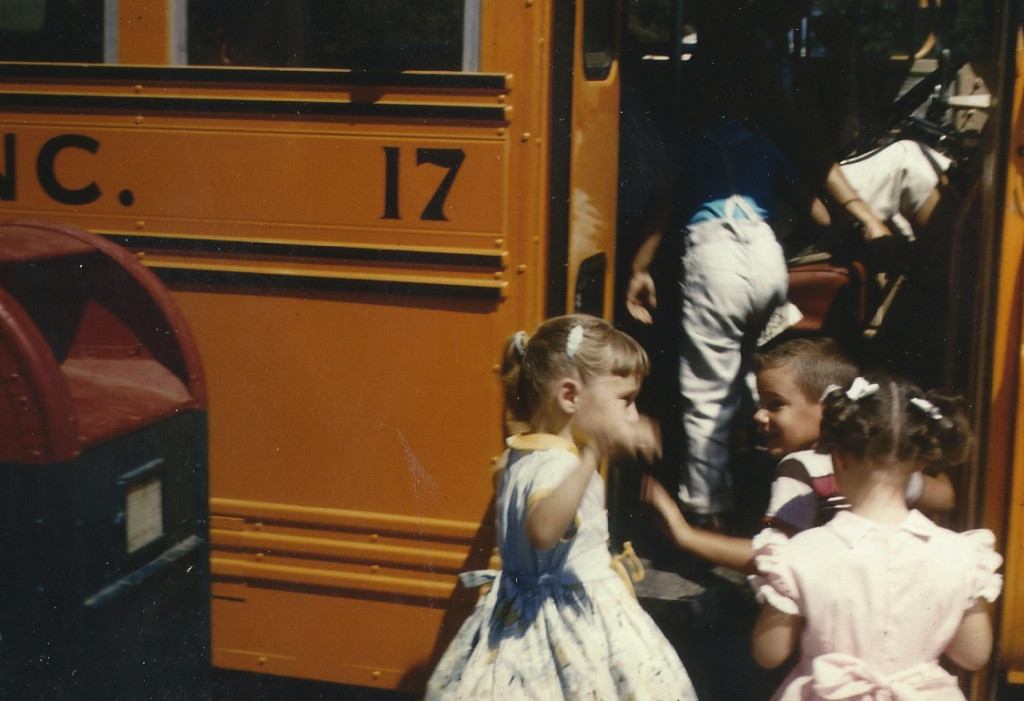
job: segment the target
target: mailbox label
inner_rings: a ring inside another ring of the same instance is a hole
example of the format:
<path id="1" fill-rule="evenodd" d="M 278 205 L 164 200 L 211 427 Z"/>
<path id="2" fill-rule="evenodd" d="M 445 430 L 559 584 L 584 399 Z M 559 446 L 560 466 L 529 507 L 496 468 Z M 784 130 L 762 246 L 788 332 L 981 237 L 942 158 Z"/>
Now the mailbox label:
<path id="1" fill-rule="evenodd" d="M 155 477 L 129 486 L 126 495 L 126 543 L 128 553 L 132 553 L 161 537 L 164 533 L 162 507 L 162 484 L 160 479 Z"/>

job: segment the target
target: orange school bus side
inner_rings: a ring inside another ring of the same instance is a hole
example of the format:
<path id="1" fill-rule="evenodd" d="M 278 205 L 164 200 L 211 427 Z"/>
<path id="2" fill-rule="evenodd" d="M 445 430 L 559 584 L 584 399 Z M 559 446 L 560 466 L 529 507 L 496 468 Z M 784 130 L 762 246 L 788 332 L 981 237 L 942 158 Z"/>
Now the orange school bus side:
<path id="1" fill-rule="evenodd" d="M 989 311 L 981 311 L 990 319 L 991 335 L 990 384 L 987 397 L 988 426 L 980 434 L 985 446 L 979 492 L 980 521 L 995 532 L 1005 554 L 1003 595 L 996 608 L 996 652 L 992 664 L 997 680 L 1007 684 L 996 698 L 1014 698 L 1024 687 L 1024 587 L 1021 571 L 1024 563 L 1024 437 L 1024 370 L 1022 363 L 1024 316 L 1024 220 L 1021 206 L 1024 193 L 1024 105 L 1024 37 L 1018 24 L 1010 35 L 1006 55 L 1006 75 L 1013 88 L 1007 91 L 1006 109 L 1008 126 L 1002 139 L 1006 145 L 1004 192 L 1001 198 L 1001 232 L 992 248 L 992 298 Z M 973 698 L 985 698 L 986 686 L 977 682 Z"/>
<path id="2" fill-rule="evenodd" d="M 346 12 L 319 0 L 268 4 L 122 0 L 104 15 L 102 3 L 79 4 L 71 38 L 53 23 L 73 5 L 50 0 L 53 11 L 0 17 L 0 89 L 0 213 L 4 218 L 60 220 L 99 233 L 130 249 L 169 286 L 199 345 L 209 393 L 213 665 L 224 668 L 417 692 L 462 618 L 469 595 L 456 589 L 456 573 L 489 564 L 493 545 L 490 462 L 502 447 L 502 399 L 495 367 L 505 337 L 550 315 L 570 311 L 610 314 L 615 211 L 618 103 L 615 2 L 607 0 L 496 2 L 441 0 Z"/>

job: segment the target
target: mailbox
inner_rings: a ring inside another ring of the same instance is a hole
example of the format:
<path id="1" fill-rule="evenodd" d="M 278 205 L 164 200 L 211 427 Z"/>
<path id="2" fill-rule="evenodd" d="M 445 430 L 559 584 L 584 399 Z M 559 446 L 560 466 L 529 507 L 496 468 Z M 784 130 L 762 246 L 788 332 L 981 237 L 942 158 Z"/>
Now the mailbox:
<path id="1" fill-rule="evenodd" d="M 0 698 L 51 699 L 200 699 L 209 697 L 209 582 L 206 396 L 200 361 L 192 336 L 164 286 L 132 255 L 103 238 L 69 226 L 38 222 L 0 222 L 0 579 Z"/>

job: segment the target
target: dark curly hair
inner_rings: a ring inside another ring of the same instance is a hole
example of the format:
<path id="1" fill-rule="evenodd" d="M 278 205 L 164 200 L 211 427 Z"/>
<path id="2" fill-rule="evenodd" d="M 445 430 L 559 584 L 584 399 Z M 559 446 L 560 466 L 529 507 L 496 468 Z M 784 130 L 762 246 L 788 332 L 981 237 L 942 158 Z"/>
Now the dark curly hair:
<path id="1" fill-rule="evenodd" d="M 836 451 L 858 460 L 888 464 L 894 460 L 901 464 L 913 466 L 921 462 L 931 466 L 953 467 L 967 460 L 971 439 L 970 429 L 962 398 L 945 396 L 935 392 L 925 392 L 914 384 L 883 374 L 872 374 L 855 380 L 846 387 L 832 386 L 822 399 L 822 418 L 818 448 L 822 452 Z M 853 385 L 875 387 L 859 394 L 850 390 Z"/>

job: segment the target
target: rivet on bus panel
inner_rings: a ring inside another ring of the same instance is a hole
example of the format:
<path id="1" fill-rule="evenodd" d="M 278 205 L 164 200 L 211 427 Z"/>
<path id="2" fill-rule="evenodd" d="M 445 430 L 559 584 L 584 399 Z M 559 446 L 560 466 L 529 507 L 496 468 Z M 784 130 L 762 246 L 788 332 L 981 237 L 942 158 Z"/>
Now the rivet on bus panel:
<path id="1" fill-rule="evenodd" d="M 382 672 L 379 670 L 373 670 L 370 675 L 372 679 L 376 680 L 380 678 L 382 676 Z"/>
<path id="2" fill-rule="evenodd" d="M 141 93 L 143 91 L 143 87 L 141 84 L 137 84 L 133 86 L 134 91 L 137 93 Z"/>
<path id="3" fill-rule="evenodd" d="M 379 534 L 372 534 L 368 537 L 369 541 L 374 543 L 378 542 L 379 538 Z"/>
<path id="4" fill-rule="evenodd" d="M 255 560 L 259 562 L 263 561 L 265 557 L 263 553 L 256 553 L 255 556 Z"/>
<path id="5" fill-rule="evenodd" d="M 526 272 L 527 268 L 526 264 L 520 264 L 517 268 L 517 272 L 518 274 L 522 274 Z"/>
<path id="6" fill-rule="evenodd" d="M 144 120 L 143 116 L 139 115 L 137 115 L 134 120 L 134 121 L 136 125 L 140 125 L 142 124 Z"/>
<path id="7" fill-rule="evenodd" d="M 504 136 L 506 132 L 505 128 L 498 128 L 496 132 L 497 136 Z"/>
<path id="8" fill-rule="evenodd" d="M 500 272 L 495 272 L 494 271 L 493 276 L 495 280 L 499 280 L 502 279 L 502 273 Z"/>
<path id="9" fill-rule="evenodd" d="M 257 663 L 260 665 L 266 665 L 268 661 L 268 659 L 266 656 L 262 656 L 258 658 Z"/>
<path id="10" fill-rule="evenodd" d="M 531 135 L 529 132 L 525 132 L 520 136 L 521 142 L 525 143 L 529 141 L 531 137 Z"/>
<path id="11" fill-rule="evenodd" d="M 499 238 L 495 240 L 495 246 L 501 248 L 504 244 L 504 240 L 501 238 Z"/>
<path id="12" fill-rule="evenodd" d="M 370 572 L 374 574 L 375 574 L 379 573 L 380 569 L 380 565 L 374 565 L 370 566 Z"/>
<path id="13" fill-rule="evenodd" d="M 137 230 L 141 230 L 145 228 L 145 222 L 141 220 L 135 222 L 135 227 Z"/>

